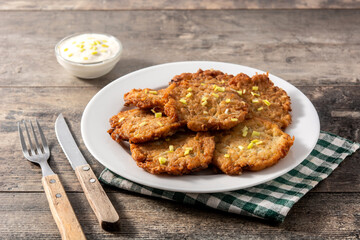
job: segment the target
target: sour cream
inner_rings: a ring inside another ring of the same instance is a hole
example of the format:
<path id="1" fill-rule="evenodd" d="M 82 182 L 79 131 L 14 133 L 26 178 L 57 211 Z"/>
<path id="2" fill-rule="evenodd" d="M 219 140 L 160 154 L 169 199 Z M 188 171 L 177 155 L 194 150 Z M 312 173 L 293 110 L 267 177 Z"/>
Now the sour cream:
<path id="1" fill-rule="evenodd" d="M 55 51 L 58 62 L 68 71 L 75 76 L 82 78 L 96 78 L 106 74 L 113 68 L 120 59 L 122 48 L 121 42 L 116 38 L 110 35 L 94 33 L 85 33 L 83 34 L 72 35 L 65 38 L 58 43 L 55 48 Z"/>

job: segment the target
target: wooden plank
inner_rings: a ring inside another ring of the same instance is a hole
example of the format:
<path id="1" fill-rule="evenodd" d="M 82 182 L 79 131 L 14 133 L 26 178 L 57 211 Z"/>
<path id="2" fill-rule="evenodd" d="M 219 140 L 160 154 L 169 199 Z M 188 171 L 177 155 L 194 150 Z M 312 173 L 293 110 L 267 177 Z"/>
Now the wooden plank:
<path id="1" fill-rule="evenodd" d="M 262 239 L 276 236 L 276 239 L 287 239 L 291 238 L 302 239 L 322 239 L 326 238 L 339 239 L 349 238 L 354 239 L 359 235 L 360 224 L 358 220 L 358 214 L 360 207 L 360 195 L 355 193 L 341 194 L 310 193 L 294 206 L 284 223 L 276 225 L 258 220 L 201 207 L 186 205 L 156 198 L 145 197 L 125 192 L 111 193 L 110 197 L 123 221 L 120 223 L 119 230 L 112 232 L 106 232 L 101 229 L 83 193 L 70 193 L 69 198 L 73 206 L 87 238 L 92 239 L 123 239 L 136 238 L 159 239 L 171 238 L 180 239 Z M 52 218 L 44 193 L 17 193 L 9 194 L 0 193 L 0 234 L 2 239 L 61 239 L 56 226 Z"/>
<path id="2" fill-rule="evenodd" d="M 0 47 L 2 56 L 0 60 L 0 86 L 102 86 L 127 73 L 149 66 L 168 62 L 192 60 L 209 60 L 236 63 L 264 70 L 279 76 L 297 85 L 357 85 L 360 81 L 360 46 L 359 48 L 360 36 L 356 31 L 360 25 L 359 10 L 311 10 L 298 11 L 294 10 L 254 11 L 231 10 L 227 11 L 79 11 L 69 12 L 65 11 L 47 12 L 1 12 L 0 17 Z M 73 32 L 95 31 L 111 33 L 116 36 L 123 42 L 124 48 L 123 57 L 113 72 L 102 78 L 90 81 L 80 80 L 67 74 L 61 66 L 56 62 L 53 49 L 56 43 L 62 38 Z"/>
<path id="3" fill-rule="evenodd" d="M 10 163 L 0 165 L 0 191 L 41 191 L 41 172 L 39 167 L 25 160 L 22 154 L 18 137 L 16 122 L 24 118 L 38 118 L 50 145 L 52 154 L 49 162 L 54 171 L 59 174 L 66 191 L 82 191 L 75 174 L 57 142 L 54 130 L 54 123 L 58 114 L 62 112 L 68 121 L 82 152 L 93 168 L 96 175 L 99 175 L 103 168 L 91 155 L 85 147 L 81 137 L 80 124 L 82 112 L 89 100 L 100 89 L 96 87 L 79 87 L 77 88 L 0 88 L 0 93 L 2 97 L 1 106 L 0 131 L 5 141 L 0 141 L 0 151 L 4 154 L 0 157 L 0 161 Z M 321 124 L 321 129 L 355 141 L 360 142 L 358 119 L 350 117 L 333 117 L 331 113 L 351 110 L 359 112 L 360 100 L 359 94 L 360 86 L 331 86 L 323 87 L 301 86 L 300 88 L 313 102 L 319 113 Z M 359 192 L 360 186 L 360 167 L 358 163 L 360 155 L 357 153 L 346 159 L 332 175 L 314 190 L 321 192 Z"/>
<path id="4" fill-rule="evenodd" d="M 163 0 L 154 0 L 150 1 L 142 0 L 109 0 L 105 1 L 99 0 L 90 0 L 86 1 L 82 0 L 72 1 L 61 0 L 56 2 L 49 0 L 26 1 L 16 0 L 11 1 L 1 0 L 0 3 L 0 10 L 40 10 L 44 11 L 49 10 L 127 10 L 184 10 L 188 9 L 195 10 L 204 9 L 208 10 L 229 9 L 349 9 L 360 8 L 360 1 L 356 0 L 347 1 L 341 0 L 313 0 L 269 1 L 265 1 L 257 0 L 253 1 L 249 0 L 240 1 L 226 0 L 219 1 L 207 0 L 194 1 L 188 0 L 173 1 Z"/>

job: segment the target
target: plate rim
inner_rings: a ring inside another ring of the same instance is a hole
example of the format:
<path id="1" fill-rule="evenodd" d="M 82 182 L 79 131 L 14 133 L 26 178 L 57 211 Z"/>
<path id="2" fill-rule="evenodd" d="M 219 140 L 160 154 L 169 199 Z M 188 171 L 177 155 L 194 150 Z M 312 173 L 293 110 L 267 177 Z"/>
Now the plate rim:
<path id="1" fill-rule="evenodd" d="M 81 133 L 84 143 L 86 147 L 94 158 L 105 167 L 109 169 L 115 173 L 121 175 L 116 169 L 111 169 L 108 164 L 103 161 L 93 149 L 89 148 L 89 144 L 87 136 L 87 132 L 85 130 L 85 120 L 90 110 L 91 105 L 98 99 L 102 92 L 114 85 L 117 84 L 125 79 L 142 72 L 147 71 L 161 67 L 165 67 L 173 65 L 192 64 L 203 64 L 226 65 L 234 67 L 246 68 L 250 69 L 259 73 L 265 73 L 264 71 L 251 67 L 243 65 L 232 63 L 212 61 L 181 61 L 179 62 L 172 62 L 160 64 L 155 65 L 143 68 L 137 70 L 124 75 L 114 80 L 103 87 L 95 94 L 87 104 L 83 112 L 81 120 Z M 163 190 L 170 191 L 178 192 L 195 193 L 214 193 L 221 192 L 238 190 L 259 185 L 272 180 L 290 171 L 299 165 L 302 162 L 297 162 L 299 163 L 295 165 L 277 172 L 274 176 L 268 179 L 263 179 L 253 184 L 251 184 L 241 187 L 225 187 L 215 190 L 196 190 L 176 188 L 151 183 L 142 181 L 140 178 L 136 179 L 127 179 L 130 181 L 146 186 Z M 313 142 L 309 145 L 311 149 L 307 155 L 308 156 L 315 147 L 320 134 L 320 120 L 317 112 L 315 107 L 306 95 L 295 86 L 283 79 L 274 75 L 270 74 L 268 75 L 281 80 L 284 84 L 288 84 L 288 85 L 297 90 L 308 103 L 312 107 L 312 111 L 316 120 L 316 137 L 313 138 Z M 175 177 L 180 177 L 178 176 L 172 176 Z M 128 178 L 122 177 L 126 179 Z"/>

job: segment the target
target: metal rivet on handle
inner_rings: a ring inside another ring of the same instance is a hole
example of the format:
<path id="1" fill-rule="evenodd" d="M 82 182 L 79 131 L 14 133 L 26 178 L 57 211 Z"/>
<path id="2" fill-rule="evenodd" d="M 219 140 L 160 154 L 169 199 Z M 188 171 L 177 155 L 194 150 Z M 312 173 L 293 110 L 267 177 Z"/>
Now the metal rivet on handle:
<path id="1" fill-rule="evenodd" d="M 50 182 L 51 183 L 55 183 L 57 181 L 54 179 L 50 179 L 49 183 Z"/>
<path id="2" fill-rule="evenodd" d="M 88 171 L 90 168 L 86 166 L 84 166 L 83 169 L 84 171 Z"/>
<path id="3" fill-rule="evenodd" d="M 55 198 L 60 198 L 61 196 L 60 192 L 59 194 L 58 192 L 55 196 L 57 197 Z"/>
<path id="4" fill-rule="evenodd" d="M 93 178 L 91 178 L 90 181 L 92 183 L 94 183 L 96 180 Z"/>

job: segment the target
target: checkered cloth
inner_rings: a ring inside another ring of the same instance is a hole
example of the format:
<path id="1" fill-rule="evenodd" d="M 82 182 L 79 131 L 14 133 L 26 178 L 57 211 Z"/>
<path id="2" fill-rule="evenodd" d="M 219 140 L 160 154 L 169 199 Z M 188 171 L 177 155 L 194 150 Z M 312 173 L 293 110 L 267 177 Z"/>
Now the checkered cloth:
<path id="1" fill-rule="evenodd" d="M 135 183 L 123 178 L 107 169 L 102 172 L 99 178 L 104 183 L 127 190 L 143 194 L 181 202 L 181 203 L 203 205 L 220 210 L 247 216 L 251 216 L 277 222 L 282 222 L 293 205 L 310 190 L 316 186 L 319 182 L 328 177 L 333 170 L 349 155 L 356 151 L 360 146 L 359 144 L 329 133 L 321 132 L 317 144 L 311 153 L 302 163 L 292 170 L 285 174 L 269 182 L 245 189 L 228 192 L 204 194 L 172 192 L 152 188 Z"/>

